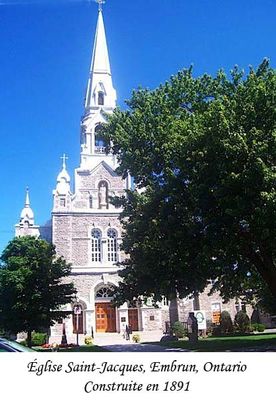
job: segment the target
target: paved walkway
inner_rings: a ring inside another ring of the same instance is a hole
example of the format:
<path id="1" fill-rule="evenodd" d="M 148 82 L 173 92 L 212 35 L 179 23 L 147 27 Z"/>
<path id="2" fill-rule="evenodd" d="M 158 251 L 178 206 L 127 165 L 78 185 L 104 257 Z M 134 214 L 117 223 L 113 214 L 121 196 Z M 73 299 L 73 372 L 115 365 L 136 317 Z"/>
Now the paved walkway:
<path id="1" fill-rule="evenodd" d="M 138 332 L 142 343 L 136 344 L 131 342 L 131 337 L 129 341 L 125 339 L 122 334 L 118 333 L 113 333 L 95 334 L 93 343 L 109 351 L 116 352 L 186 352 L 189 350 L 178 348 L 180 349 L 172 349 L 157 345 L 143 342 L 159 342 L 161 338 L 164 334 L 161 330 L 146 332 Z"/>
<path id="2" fill-rule="evenodd" d="M 129 345 L 133 344 L 132 339 L 128 340 L 125 339 L 123 333 L 96 333 L 94 337 L 93 343 L 102 347 L 104 346 L 115 345 Z M 139 335 L 141 344 L 142 343 L 149 342 L 159 342 L 161 338 L 164 334 L 161 330 L 155 330 L 157 331 L 153 331 L 145 332 L 144 331 L 138 332 L 134 332 Z M 131 337 L 133 336 L 132 334 Z"/>
<path id="3" fill-rule="evenodd" d="M 109 351 L 114 352 L 189 352 L 189 350 L 178 348 L 166 348 L 162 346 L 143 343 L 139 344 L 122 344 L 112 345 L 100 346 L 103 348 Z"/>

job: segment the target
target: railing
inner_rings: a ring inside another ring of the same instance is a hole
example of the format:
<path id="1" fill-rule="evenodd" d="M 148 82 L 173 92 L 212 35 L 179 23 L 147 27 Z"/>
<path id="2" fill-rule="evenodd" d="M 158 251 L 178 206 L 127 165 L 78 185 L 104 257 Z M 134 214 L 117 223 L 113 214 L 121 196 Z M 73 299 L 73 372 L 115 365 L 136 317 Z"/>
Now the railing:
<path id="1" fill-rule="evenodd" d="M 98 154 L 104 154 L 106 151 L 106 147 L 104 146 L 95 146 L 95 153 Z"/>

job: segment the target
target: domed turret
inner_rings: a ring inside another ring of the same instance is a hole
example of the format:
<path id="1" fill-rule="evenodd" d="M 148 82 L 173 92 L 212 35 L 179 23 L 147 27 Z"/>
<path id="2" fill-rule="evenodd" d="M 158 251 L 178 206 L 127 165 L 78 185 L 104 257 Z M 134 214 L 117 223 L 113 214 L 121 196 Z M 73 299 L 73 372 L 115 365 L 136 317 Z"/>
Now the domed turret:
<path id="1" fill-rule="evenodd" d="M 70 208 L 71 198 L 72 194 L 70 188 L 70 177 L 67 171 L 66 166 L 66 161 L 68 158 L 65 154 L 61 157 L 62 161 L 62 169 L 60 172 L 57 177 L 57 182 L 56 187 L 53 191 L 54 201 L 54 205 L 53 209 L 55 210 L 64 211 L 68 210 Z"/>
<path id="2" fill-rule="evenodd" d="M 57 180 L 56 193 L 57 191 L 59 195 L 65 195 L 69 193 L 70 191 L 70 177 L 66 169 L 66 159 L 68 159 L 65 154 L 61 157 L 62 159 L 62 169 L 60 173 L 58 175 Z"/>
<path id="3" fill-rule="evenodd" d="M 26 221 L 29 225 L 34 225 L 34 215 L 33 211 L 30 206 L 29 194 L 29 190 L 30 189 L 26 188 L 26 194 L 25 205 L 21 212 L 20 219 L 20 224 L 22 223 L 23 225 Z"/>

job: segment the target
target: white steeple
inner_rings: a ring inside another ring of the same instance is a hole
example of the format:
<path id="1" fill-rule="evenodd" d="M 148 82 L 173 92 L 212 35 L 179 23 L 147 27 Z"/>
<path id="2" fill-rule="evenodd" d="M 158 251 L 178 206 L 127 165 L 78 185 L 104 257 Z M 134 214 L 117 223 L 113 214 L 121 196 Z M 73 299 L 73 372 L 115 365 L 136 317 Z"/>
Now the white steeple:
<path id="1" fill-rule="evenodd" d="M 18 236 L 24 236 L 29 235 L 38 237 L 40 235 L 39 230 L 39 226 L 34 224 L 34 215 L 33 211 L 30 206 L 30 203 L 29 190 L 27 186 L 26 190 L 25 205 L 21 212 L 20 219 L 19 223 L 15 225 L 15 235 Z"/>
<path id="2" fill-rule="evenodd" d="M 103 17 L 101 5 L 103 2 L 99 2 L 98 18 L 94 43 L 92 58 L 85 101 L 85 114 L 89 113 L 93 107 L 103 106 L 114 109 L 116 105 L 116 92 L 113 87 L 110 64 Z"/>
<path id="3" fill-rule="evenodd" d="M 113 85 L 109 57 L 102 11 L 103 0 L 96 0 L 99 4 L 98 16 L 92 58 L 86 94 L 84 115 L 81 121 L 81 169 L 92 169 L 102 161 L 104 161 L 114 169 L 117 167 L 115 157 L 105 154 L 105 144 L 104 140 L 101 136 L 100 129 L 100 125 L 106 121 L 104 113 L 112 113 L 116 105 L 116 92 Z"/>

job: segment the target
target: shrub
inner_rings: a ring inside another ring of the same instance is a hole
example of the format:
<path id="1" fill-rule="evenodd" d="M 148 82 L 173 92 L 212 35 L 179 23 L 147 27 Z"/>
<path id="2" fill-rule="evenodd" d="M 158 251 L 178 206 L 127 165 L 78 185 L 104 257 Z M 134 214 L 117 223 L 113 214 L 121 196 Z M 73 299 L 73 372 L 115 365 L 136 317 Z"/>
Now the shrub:
<path id="1" fill-rule="evenodd" d="M 251 327 L 253 330 L 254 331 L 258 331 L 258 325 L 260 324 L 256 323 L 252 323 L 251 326 Z"/>
<path id="2" fill-rule="evenodd" d="M 237 329 L 240 333 L 246 333 L 250 332 L 250 320 L 247 314 L 243 311 L 240 311 L 236 314 L 235 319 L 235 325 Z"/>
<path id="3" fill-rule="evenodd" d="M 32 346 L 41 346 L 45 344 L 46 343 L 47 335 L 46 333 L 34 332 L 32 334 Z"/>
<path id="4" fill-rule="evenodd" d="M 206 322 L 207 329 L 206 330 L 206 334 L 207 336 L 211 336 L 213 332 L 213 325 L 211 320 L 207 319 Z"/>
<path id="5" fill-rule="evenodd" d="M 257 331 L 260 332 L 264 332 L 265 328 L 265 325 L 260 323 L 259 325 L 258 323 Z"/>
<path id="6" fill-rule="evenodd" d="M 132 341 L 135 343 L 139 343 L 141 339 L 139 334 L 134 334 L 132 337 Z"/>
<path id="7" fill-rule="evenodd" d="M 178 321 L 174 323 L 172 327 L 172 331 L 175 336 L 179 338 L 184 338 L 182 337 L 187 336 L 187 330 L 185 329 L 183 324 L 179 321 Z"/>
<path id="8" fill-rule="evenodd" d="M 251 325 L 254 331 L 260 332 L 264 332 L 265 328 L 265 325 L 260 323 L 254 323 Z"/>
<path id="9" fill-rule="evenodd" d="M 233 323 L 230 315 L 228 311 L 222 311 L 220 318 L 220 324 L 221 334 L 225 334 L 232 333 L 233 331 Z"/>
<path id="10" fill-rule="evenodd" d="M 221 336 L 222 332 L 221 331 L 221 326 L 219 325 L 215 325 L 212 327 L 211 336 Z"/>
<path id="11" fill-rule="evenodd" d="M 86 336 L 84 340 L 84 343 L 87 345 L 92 345 L 93 344 L 93 340 L 91 336 Z"/>

